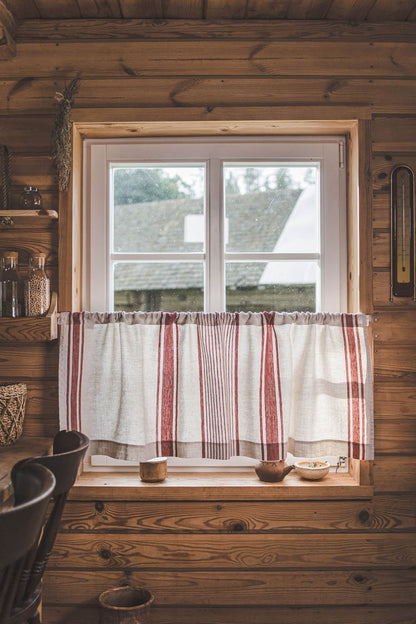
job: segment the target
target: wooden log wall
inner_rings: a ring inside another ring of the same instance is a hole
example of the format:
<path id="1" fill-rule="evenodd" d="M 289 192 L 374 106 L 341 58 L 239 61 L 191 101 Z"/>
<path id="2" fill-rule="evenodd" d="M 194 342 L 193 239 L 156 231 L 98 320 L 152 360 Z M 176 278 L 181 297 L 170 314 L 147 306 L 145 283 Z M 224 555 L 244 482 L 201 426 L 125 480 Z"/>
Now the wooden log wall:
<path id="1" fill-rule="evenodd" d="M 109 122 L 171 121 L 173 125 L 190 121 L 208 129 L 211 121 L 224 121 L 224 134 L 236 132 L 243 121 L 268 120 L 278 128 L 280 120 L 292 120 L 295 133 L 300 120 L 364 119 L 367 133 L 358 148 L 365 169 L 361 181 L 370 190 L 361 207 L 373 232 L 362 233 L 372 240 L 371 261 L 362 268 L 369 295 L 366 312 L 374 313 L 375 430 L 376 450 L 374 498 L 366 501 L 246 501 L 70 501 L 44 584 L 44 624 L 98 622 L 96 599 L 100 591 L 127 581 L 151 588 L 155 595 L 154 624 L 173 624 L 186 621 L 196 624 L 269 624 L 274 621 L 289 624 L 352 624 L 410 624 L 416 620 L 415 566 L 416 404 L 416 304 L 408 299 L 389 300 L 389 175 L 394 164 L 402 162 L 416 168 L 416 30 L 413 24 L 335 26 L 330 23 L 225 24 L 121 22 L 76 20 L 63 22 L 25 22 L 16 28 L 16 58 L 0 62 L 0 141 L 13 152 L 13 203 L 26 183 L 39 186 L 47 208 L 58 209 L 58 192 L 51 165 L 50 136 L 55 110 L 54 95 L 79 72 L 81 85 L 73 114 L 80 120 L 102 122 L 101 134 L 138 136 L 140 125 L 131 130 Z M 28 381 L 29 397 L 25 432 L 30 435 L 52 434 L 57 426 L 57 344 L 38 344 L 0 346 L 0 381 Z M 57 232 L 24 232 L 0 232 L 1 247 L 48 249 L 51 278 L 57 284 Z"/>

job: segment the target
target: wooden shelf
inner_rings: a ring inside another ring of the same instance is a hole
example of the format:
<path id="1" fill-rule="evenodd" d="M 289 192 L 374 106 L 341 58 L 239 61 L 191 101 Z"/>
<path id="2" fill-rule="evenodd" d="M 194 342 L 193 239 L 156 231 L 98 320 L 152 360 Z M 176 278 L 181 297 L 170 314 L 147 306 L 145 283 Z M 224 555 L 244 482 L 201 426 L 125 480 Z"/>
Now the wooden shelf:
<path id="1" fill-rule="evenodd" d="M 138 501 L 161 500 L 246 500 L 324 500 L 337 499 L 350 500 L 371 498 L 373 494 L 373 487 L 359 485 L 349 473 L 331 473 L 321 481 L 307 481 L 292 473 L 279 483 L 266 483 L 259 480 L 254 472 L 234 473 L 210 473 L 206 472 L 194 473 L 169 473 L 165 481 L 161 483 L 145 483 L 140 480 L 138 473 L 104 472 L 84 472 L 78 479 L 70 494 L 70 500 L 131 500 Z"/>
<path id="2" fill-rule="evenodd" d="M 58 221 L 58 213 L 54 210 L 48 210 L 44 211 L 36 210 L 0 210 L 0 229 L 7 229 L 17 227 L 22 228 L 47 227 Z"/>
<path id="3" fill-rule="evenodd" d="M 43 317 L 25 317 L 13 319 L 14 318 L 0 318 L 0 342 L 38 342 L 55 340 L 58 336 L 58 332 L 57 321 L 58 317 L 57 308 L 57 295 L 54 291 L 51 298 L 51 304 L 47 315 Z"/>

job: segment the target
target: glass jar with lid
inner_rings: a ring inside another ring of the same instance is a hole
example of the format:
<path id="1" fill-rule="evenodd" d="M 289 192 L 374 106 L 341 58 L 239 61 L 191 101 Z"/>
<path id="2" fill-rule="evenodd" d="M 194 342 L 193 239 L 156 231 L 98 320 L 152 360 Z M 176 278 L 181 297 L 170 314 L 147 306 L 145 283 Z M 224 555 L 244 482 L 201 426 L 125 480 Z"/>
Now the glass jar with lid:
<path id="1" fill-rule="evenodd" d="M 34 254 L 30 261 L 25 291 L 25 306 L 26 316 L 41 316 L 47 314 L 50 304 L 50 281 L 45 271 L 45 267 L 46 253 Z"/>
<path id="2" fill-rule="evenodd" d="M 21 282 L 19 278 L 17 265 L 18 263 L 18 252 L 12 251 L 5 251 L 3 254 L 3 267 L 1 273 L 1 317 L 17 318 L 22 315 Z"/>
<path id="3" fill-rule="evenodd" d="M 33 186 L 25 186 L 24 189 L 19 198 L 19 207 L 22 209 L 42 209 L 42 200 L 41 195 L 37 187 Z"/>

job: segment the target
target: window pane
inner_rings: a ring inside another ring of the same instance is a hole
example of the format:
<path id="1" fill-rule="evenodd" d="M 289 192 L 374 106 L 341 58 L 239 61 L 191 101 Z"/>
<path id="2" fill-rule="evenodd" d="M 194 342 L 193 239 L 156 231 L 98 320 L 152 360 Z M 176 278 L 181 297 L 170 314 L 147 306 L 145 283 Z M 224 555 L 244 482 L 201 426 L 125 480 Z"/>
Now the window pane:
<path id="1" fill-rule="evenodd" d="M 203 251 L 205 236 L 204 220 L 205 168 L 201 166 L 182 166 L 157 166 L 113 167 L 114 232 L 113 247 L 115 252 L 148 253 L 154 252 L 159 253 L 173 252 L 182 253 Z"/>
<path id="2" fill-rule="evenodd" d="M 226 245 L 226 252 L 274 252 L 278 253 L 319 252 L 319 166 L 315 164 L 308 166 L 284 166 L 273 164 L 264 164 L 240 166 L 229 164 L 224 167 L 225 216 L 228 222 L 228 239 Z"/>
<path id="3" fill-rule="evenodd" d="M 226 263 L 226 309 L 231 312 L 240 311 L 247 311 L 258 312 L 271 310 L 280 311 L 316 311 L 317 281 L 319 277 L 319 270 L 317 261 L 275 261 L 273 262 L 234 262 Z"/>
<path id="4" fill-rule="evenodd" d="M 202 311 L 204 307 L 204 262 L 116 262 L 114 266 L 114 309 L 129 311 Z"/>

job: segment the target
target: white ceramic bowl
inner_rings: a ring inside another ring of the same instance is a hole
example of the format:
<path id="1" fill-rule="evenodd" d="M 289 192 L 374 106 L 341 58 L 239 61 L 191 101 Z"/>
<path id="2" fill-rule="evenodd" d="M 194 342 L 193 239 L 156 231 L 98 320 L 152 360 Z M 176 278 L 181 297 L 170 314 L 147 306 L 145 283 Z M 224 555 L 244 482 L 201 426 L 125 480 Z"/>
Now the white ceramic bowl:
<path id="1" fill-rule="evenodd" d="M 330 465 L 329 462 L 318 460 L 304 460 L 299 462 L 295 463 L 296 472 L 302 477 L 306 479 L 313 480 L 317 480 L 321 479 L 327 475 L 330 469 Z"/>

